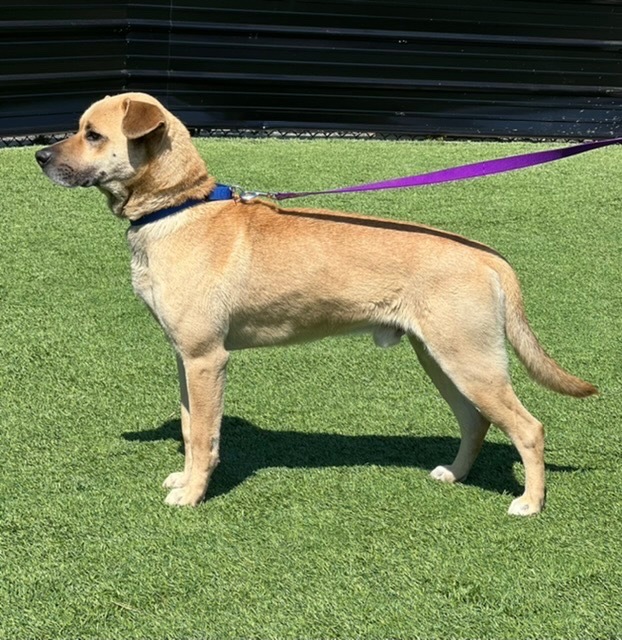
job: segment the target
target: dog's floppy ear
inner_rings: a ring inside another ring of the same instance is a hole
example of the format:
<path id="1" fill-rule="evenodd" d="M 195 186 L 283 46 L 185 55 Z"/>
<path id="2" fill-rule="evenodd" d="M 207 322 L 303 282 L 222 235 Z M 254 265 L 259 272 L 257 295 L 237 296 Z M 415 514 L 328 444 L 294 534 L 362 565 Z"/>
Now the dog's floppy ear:
<path id="1" fill-rule="evenodd" d="M 124 103 L 125 113 L 122 123 L 122 131 L 127 138 L 133 140 L 143 137 L 161 127 L 165 125 L 165 116 L 161 109 L 157 106 L 150 103 L 134 100 L 128 98 Z"/>

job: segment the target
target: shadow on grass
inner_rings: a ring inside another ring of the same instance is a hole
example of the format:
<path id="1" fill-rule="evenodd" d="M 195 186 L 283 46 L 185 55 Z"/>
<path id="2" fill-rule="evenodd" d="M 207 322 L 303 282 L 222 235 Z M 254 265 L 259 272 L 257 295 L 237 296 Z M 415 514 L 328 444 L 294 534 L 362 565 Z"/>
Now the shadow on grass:
<path id="1" fill-rule="evenodd" d="M 220 463 L 211 479 L 207 499 L 226 494 L 262 468 L 284 467 L 289 468 L 313 468 L 368 465 L 410 467 L 431 470 L 439 464 L 451 463 L 458 449 L 460 439 L 446 436 L 356 436 L 324 433 L 316 434 L 287 431 L 274 431 L 263 429 L 239 417 L 225 416 L 222 423 L 221 438 Z M 479 457 L 465 483 L 490 491 L 520 495 L 523 489 L 514 476 L 512 470 L 513 464 L 521 459 L 512 445 L 485 442 Z M 172 439 L 182 442 L 180 420 L 171 420 L 155 429 L 125 433 L 123 437 L 128 441 L 149 442 Z M 577 471 L 575 467 L 547 465 L 548 471 L 567 472 Z"/>

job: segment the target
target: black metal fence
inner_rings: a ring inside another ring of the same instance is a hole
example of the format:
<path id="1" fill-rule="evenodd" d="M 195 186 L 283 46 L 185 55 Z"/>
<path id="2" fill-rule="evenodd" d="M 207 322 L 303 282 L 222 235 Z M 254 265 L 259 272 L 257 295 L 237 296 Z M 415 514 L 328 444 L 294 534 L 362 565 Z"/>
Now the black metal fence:
<path id="1" fill-rule="evenodd" d="M 411 0 L 256 0 L 53 1 L 25 0 L 20 4 L 5 1 L 0 8 L 0 136 L 5 140 L 42 140 L 41 135 L 72 130 L 86 105 L 106 94 L 133 90 L 154 93 L 190 127 L 203 134 L 270 134 L 274 132 L 361 132 L 365 135 L 503 137 L 603 137 L 618 135 L 622 111 L 622 5 L 619 1 L 526 0 Z"/>

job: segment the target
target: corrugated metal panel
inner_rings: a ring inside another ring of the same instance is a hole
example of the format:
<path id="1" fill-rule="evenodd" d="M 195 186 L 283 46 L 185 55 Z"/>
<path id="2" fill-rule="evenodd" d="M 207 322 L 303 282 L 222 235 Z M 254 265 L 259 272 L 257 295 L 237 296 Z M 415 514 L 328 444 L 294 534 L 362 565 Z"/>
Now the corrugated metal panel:
<path id="1" fill-rule="evenodd" d="M 488 0 L 458 1 L 352 0 L 321 1 L 303 0 L 153 0 L 130 2 L 55 3 L 63 12 L 50 11 L 49 4 L 19 10 L 40 21 L 54 19 L 65 31 L 27 31 L 36 50 L 24 46 L 11 52 L 17 68 L 25 67 L 3 83 L 1 98 L 9 95 L 14 82 L 27 84 L 38 100 L 47 95 L 57 100 L 55 112 L 67 114 L 82 100 L 79 111 L 95 96 L 124 87 L 156 93 L 193 128 L 309 128 L 375 131 L 415 135 L 600 137 L 617 134 L 622 111 L 622 7 L 619 2 Z M 28 61 L 41 56 L 46 75 L 40 79 L 27 78 Z M 36 116 L 38 108 L 23 91 L 23 106 Z M 65 46 L 59 32 L 73 39 Z M 95 71 L 95 87 L 86 76 Z M 75 27 L 75 19 L 87 21 Z"/>
<path id="2" fill-rule="evenodd" d="M 360 0 L 349 2 L 223 0 L 207 3 L 196 0 L 151 3 L 149 16 L 142 20 L 143 3 L 135 3 L 131 50 L 131 86 L 156 92 L 184 114 L 185 120 L 194 126 L 276 128 L 301 127 L 329 129 L 338 128 L 440 135 L 607 136 L 616 132 L 621 113 L 622 61 L 622 14 L 620 5 L 579 2 L 523 2 L 519 1 L 423 2 Z M 168 46 L 157 46 L 166 37 Z"/>
<path id="3" fill-rule="evenodd" d="M 3 2 L 0 8 L 0 133 L 5 136 L 62 131 L 74 128 L 78 115 L 89 103 L 107 93 L 117 93 L 124 87 L 127 25 L 127 0 L 109 0 L 105 2 L 33 2 L 27 1 L 20 3 Z"/>

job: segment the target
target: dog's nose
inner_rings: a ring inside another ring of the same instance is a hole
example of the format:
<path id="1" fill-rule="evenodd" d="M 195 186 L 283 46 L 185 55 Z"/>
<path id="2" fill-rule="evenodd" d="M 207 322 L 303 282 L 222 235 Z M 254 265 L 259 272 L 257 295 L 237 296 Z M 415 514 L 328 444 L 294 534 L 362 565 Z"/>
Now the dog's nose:
<path id="1" fill-rule="evenodd" d="M 53 153 L 49 147 L 47 147 L 36 152 L 35 156 L 36 160 L 41 167 L 44 167 L 49 161 L 52 157 Z"/>

